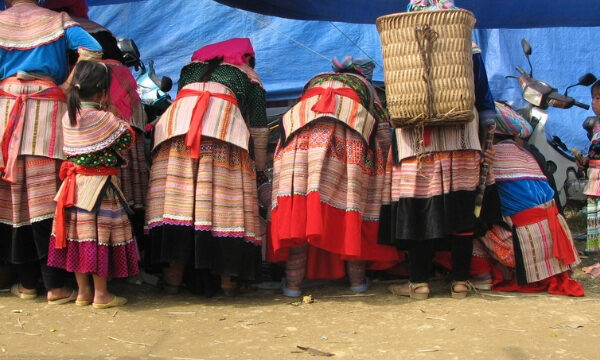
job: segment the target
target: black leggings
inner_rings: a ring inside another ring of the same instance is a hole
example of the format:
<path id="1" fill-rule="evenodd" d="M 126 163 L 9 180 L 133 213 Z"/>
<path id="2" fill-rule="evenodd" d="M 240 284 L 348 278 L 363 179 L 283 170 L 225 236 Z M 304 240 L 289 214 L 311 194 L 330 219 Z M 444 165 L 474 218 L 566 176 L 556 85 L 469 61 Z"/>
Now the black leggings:
<path id="1" fill-rule="evenodd" d="M 46 263 L 48 259 L 44 258 L 42 260 L 13 265 L 17 268 L 16 269 L 18 278 L 23 287 L 27 289 L 36 289 L 40 273 L 42 277 L 46 290 L 52 290 L 50 289 L 60 288 L 64 286 L 66 271 L 62 269 L 48 266 Z"/>
<path id="2" fill-rule="evenodd" d="M 433 256 L 436 249 L 436 244 L 441 240 L 437 239 L 433 240 L 429 239 L 428 240 L 410 241 L 408 251 L 409 261 L 410 281 L 414 283 L 424 282 L 428 282 L 431 276 L 432 262 Z M 455 281 L 463 281 L 468 280 L 469 276 L 473 246 L 473 240 L 472 236 L 452 236 L 449 240 L 450 244 L 452 263 L 452 279 Z"/>

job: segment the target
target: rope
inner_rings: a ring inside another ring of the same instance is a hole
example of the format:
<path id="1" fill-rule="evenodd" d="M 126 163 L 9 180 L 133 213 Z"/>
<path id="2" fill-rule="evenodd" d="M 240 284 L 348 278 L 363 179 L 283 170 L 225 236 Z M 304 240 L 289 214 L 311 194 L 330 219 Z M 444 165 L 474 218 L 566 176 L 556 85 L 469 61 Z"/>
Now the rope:
<path id="1" fill-rule="evenodd" d="M 424 80 L 426 81 L 427 89 L 428 117 L 434 116 L 434 97 L 432 83 L 432 76 L 431 72 L 432 68 L 432 54 L 433 44 L 438 38 L 438 33 L 427 25 L 422 26 L 424 27 L 415 27 L 415 33 L 425 72 Z"/>
<path id="2" fill-rule="evenodd" d="M 237 11 L 241 13 L 245 16 L 270 29 L 273 30 L 293 42 L 308 50 L 329 62 L 331 61 L 331 59 L 316 51 L 312 49 L 306 45 L 300 42 L 286 34 L 275 28 L 271 26 L 267 23 L 266 22 L 254 17 L 249 15 L 245 12 L 238 9 L 234 9 Z"/>
<path id="3" fill-rule="evenodd" d="M 348 40 L 364 54 L 378 67 L 380 67 L 380 65 L 365 51 L 354 41 L 338 27 L 332 22 L 328 22 L 335 28 Z"/>

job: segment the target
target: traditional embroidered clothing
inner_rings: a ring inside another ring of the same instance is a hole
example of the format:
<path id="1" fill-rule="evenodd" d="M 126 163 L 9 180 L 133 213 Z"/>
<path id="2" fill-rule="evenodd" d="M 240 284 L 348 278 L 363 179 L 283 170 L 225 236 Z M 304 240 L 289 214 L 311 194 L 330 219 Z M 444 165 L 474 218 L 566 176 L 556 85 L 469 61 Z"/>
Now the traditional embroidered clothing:
<path id="1" fill-rule="evenodd" d="M 379 210 L 384 176 L 384 158 L 389 146 L 389 127 L 387 114 L 383 109 L 372 86 L 360 75 L 327 73 L 318 75 L 309 81 L 299 102 L 282 117 L 283 136 L 274 155 L 273 186 L 269 250 L 267 260 L 272 261 L 287 261 L 290 248 L 309 243 L 306 277 L 335 279 L 346 276 L 344 260 L 364 260 L 373 262 L 373 267 L 381 269 L 393 265 L 398 259 L 398 254 L 394 248 L 379 245 L 375 242 L 378 229 Z"/>
<path id="2" fill-rule="evenodd" d="M 238 41 L 229 41 L 202 48 L 194 54 L 194 61 L 182 69 L 177 98 L 156 123 L 153 156 L 147 200 L 146 220 L 152 239 L 152 256 L 154 261 L 193 265 L 195 269 L 208 269 L 212 274 L 253 281 L 260 277 L 261 265 L 261 245 L 263 238 L 259 222 L 255 167 L 263 171 L 266 154 L 266 107 L 265 92 L 256 73 L 239 57 L 249 51 L 247 39 Z M 225 58 L 224 62 L 217 66 L 205 82 L 199 81 L 210 66 L 202 61 L 221 56 Z M 239 41 L 243 46 L 236 46 Z"/>
<path id="3" fill-rule="evenodd" d="M 103 164 L 94 161 L 86 163 L 94 166 L 75 165 L 72 161 L 82 156 L 99 157 L 98 152 L 116 154 L 130 147 L 133 131 L 127 124 L 110 113 L 99 110 L 91 103 L 82 103 L 82 109 L 78 116 L 76 125 L 71 125 L 68 115 L 63 117 L 64 151 L 69 160 L 63 163 L 61 169 L 61 177 L 64 181 L 55 198 L 57 204 L 48 257 L 48 265 L 63 268 L 71 272 L 90 273 L 106 278 L 125 277 L 137 274 L 138 268 L 137 244 L 133 236 L 127 212 L 125 197 L 121 192 L 115 164 Z"/>
<path id="4" fill-rule="evenodd" d="M 534 156 L 511 140 L 504 140 L 495 145 L 495 157 L 493 168 L 505 225 L 496 225 L 482 237 L 474 255 L 479 258 L 490 257 L 505 267 L 514 269 L 518 286 L 543 281 L 550 283 L 547 279 L 555 277 L 553 291 L 573 295 L 579 294 L 580 286 L 574 281 L 567 281 L 563 278 L 569 274 L 562 275 L 580 262 L 570 231 L 565 220 L 558 210 L 553 199 L 554 193 Z M 518 291 L 514 284 L 507 287 L 498 280 L 494 289 L 510 289 Z M 561 289 L 561 283 L 570 285 Z"/>
<path id="5" fill-rule="evenodd" d="M 479 129 L 493 124 L 495 119 L 495 109 L 482 59 L 478 49 L 473 47 L 473 64 L 475 87 L 475 119 L 467 124 L 419 128 L 395 128 L 387 164 L 379 238 L 379 244 L 393 245 L 408 252 L 411 283 L 429 282 L 431 260 L 436 249 L 451 247 L 452 253 L 453 281 L 466 281 L 469 275 L 469 259 L 472 252 L 472 238 L 475 225 L 474 210 L 477 184 L 480 176 L 481 148 L 479 137 Z M 442 2 L 414 1 L 409 6 L 409 10 L 422 10 L 440 6 Z"/>
<path id="6" fill-rule="evenodd" d="M 476 103 L 477 113 L 474 121 L 461 125 L 430 127 L 425 138 L 421 136 L 423 130 L 408 128 L 399 128 L 395 129 L 388 161 L 387 176 L 382 214 L 382 231 L 380 235 L 380 243 L 406 247 L 406 241 L 429 239 L 441 239 L 453 234 L 473 231 L 474 219 L 473 211 L 476 187 L 479 179 L 480 156 L 481 147 L 478 134 L 480 126 L 492 125 L 495 118 L 494 104 L 490 94 L 484 67 L 480 54 L 473 54 L 476 79 Z"/>
<path id="7" fill-rule="evenodd" d="M 587 238 L 586 251 L 595 253 L 600 251 L 600 124 L 597 120 L 593 127 L 590 146 L 588 151 L 589 165 L 587 172 L 588 180 L 583 193 L 587 195 Z"/>
<path id="8" fill-rule="evenodd" d="M 32 2 L 17 3 L 4 11 L 0 12 L 0 80 L 16 75 L 18 71 L 24 71 L 51 77 L 56 84 L 60 84 L 66 80 L 68 74 L 67 61 L 67 49 L 76 50 L 84 56 L 100 58 L 102 54 L 100 45 L 92 38 L 65 13 L 59 13 L 39 7 Z"/>
<path id="9" fill-rule="evenodd" d="M 4 169 L 0 183 L 0 255 L 13 264 L 28 264 L 46 258 L 48 251 L 48 242 L 55 205 L 53 199 L 59 187 L 58 169 L 64 156 L 62 150 L 63 145 L 61 119 L 66 110 L 63 93 L 55 86 L 65 80 L 69 70 L 67 64 L 67 49 L 77 50 L 85 56 L 100 57 L 102 53 L 99 44 L 80 27 L 65 13 L 61 14 L 36 6 L 34 2 L 18 2 L 0 14 L 0 107 L 4 110 L 0 116 L 1 155 L 0 160 Z M 44 80 L 30 80 L 31 74 Z"/>

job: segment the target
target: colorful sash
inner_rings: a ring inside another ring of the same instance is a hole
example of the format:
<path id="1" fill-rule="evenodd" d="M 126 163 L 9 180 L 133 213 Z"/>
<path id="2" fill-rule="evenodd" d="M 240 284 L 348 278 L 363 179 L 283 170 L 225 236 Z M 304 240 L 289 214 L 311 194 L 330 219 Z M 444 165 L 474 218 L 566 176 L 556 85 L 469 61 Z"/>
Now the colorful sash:
<path id="1" fill-rule="evenodd" d="M 0 98 L 16 99 L 10 111 L 9 117 L 0 141 L 0 150 L 2 153 L 0 167 L 0 172 L 4 173 L 2 179 L 13 184 L 16 179 L 16 160 L 21 151 L 21 146 L 23 138 L 23 131 L 25 124 L 25 118 L 26 102 L 28 99 L 46 101 L 53 100 L 52 125 L 51 143 L 48 152 L 51 156 L 54 152 L 57 124 L 57 120 L 59 112 L 59 102 L 65 102 L 65 97 L 62 91 L 53 83 L 45 81 L 34 81 L 30 82 L 21 82 L 25 85 L 30 84 L 39 84 L 48 88 L 34 93 L 27 93 L 23 91 L 19 94 L 10 93 L 0 88 Z M 12 77 L 0 83 L 0 87 L 13 80 Z"/>
<path id="2" fill-rule="evenodd" d="M 76 202 L 76 191 L 77 175 L 92 176 L 106 176 L 117 175 L 117 168 L 107 167 L 92 167 L 78 166 L 69 161 L 62 162 L 59 174 L 60 179 L 63 180 L 63 185 L 59 191 L 56 198 L 57 202 L 57 206 L 55 216 L 56 225 L 55 230 L 55 249 L 61 249 L 66 247 L 66 227 L 64 215 L 65 209 L 74 206 Z"/>
<path id="3" fill-rule="evenodd" d="M 173 103 L 160 118 L 155 127 L 154 149 L 163 142 L 175 136 L 186 135 L 186 145 L 190 147 L 191 158 L 198 158 L 200 149 L 201 136 L 206 136 L 224 141 L 248 151 L 249 145 L 250 133 L 238 105 L 233 91 L 218 82 L 207 82 L 205 83 L 192 83 L 187 85 L 181 90 Z"/>
<path id="4" fill-rule="evenodd" d="M 330 87 L 313 87 L 307 90 L 301 98 L 299 102 L 284 114 L 282 120 L 282 124 L 284 135 L 286 140 L 297 131 L 309 123 L 327 116 L 334 118 L 344 123 L 359 133 L 368 144 L 377 119 L 363 106 L 358 96 L 354 90 L 348 87 L 333 87 L 340 85 L 335 83 Z"/>
<path id="5" fill-rule="evenodd" d="M 552 205 L 546 208 L 537 207 L 522 211 L 511 216 L 511 220 L 516 227 L 531 225 L 542 221 L 547 220 L 551 231 L 553 243 L 552 256 L 560 260 L 566 266 L 575 262 L 576 260 L 574 255 L 572 243 L 558 219 L 559 212 L 557 207 L 552 201 Z"/>

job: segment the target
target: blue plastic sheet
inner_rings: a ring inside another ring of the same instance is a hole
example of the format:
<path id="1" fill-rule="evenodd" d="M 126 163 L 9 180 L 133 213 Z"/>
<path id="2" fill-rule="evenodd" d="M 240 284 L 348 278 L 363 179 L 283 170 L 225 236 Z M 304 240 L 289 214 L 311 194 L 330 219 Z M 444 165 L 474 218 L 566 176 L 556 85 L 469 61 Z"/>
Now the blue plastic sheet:
<path id="1" fill-rule="evenodd" d="M 374 81 L 383 82 L 382 56 L 379 37 L 374 24 L 353 24 L 340 22 L 293 20 L 259 14 L 237 9 L 209 0 L 179 1 L 149 0 L 88 0 L 91 19 L 107 27 L 119 37 L 133 38 L 139 46 L 143 61 L 154 60 L 158 75 L 170 75 L 176 84 L 182 66 L 189 62 L 193 51 L 204 45 L 234 37 L 249 37 L 255 47 L 257 63 L 256 69 L 263 81 L 270 100 L 290 99 L 297 97 L 308 79 L 318 73 L 330 70 L 329 58 L 347 54 L 373 58 L 377 64 L 374 75 Z M 520 88 L 516 80 L 503 78 L 515 73 L 514 65 L 529 69 L 520 47 L 520 38 L 528 38 L 533 48 L 533 75 L 554 85 L 562 91 L 583 73 L 591 72 L 600 77 L 600 63 L 593 58 L 600 53 L 600 27 L 587 27 L 598 23 L 585 21 L 589 16 L 598 17 L 600 2 L 571 2 L 558 14 L 546 14 L 551 9 L 557 9 L 564 1 L 495 2 L 476 0 L 457 1 L 457 5 L 480 2 L 491 10 L 480 16 L 495 17 L 504 24 L 512 24 L 535 4 L 544 3 L 544 8 L 539 10 L 538 16 L 530 18 L 532 27 L 548 16 L 552 19 L 561 14 L 565 16 L 574 8 L 584 6 L 590 11 L 583 11 L 579 17 L 569 17 L 568 26 L 583 26 L 522 29 L 476 29 L 474 38 L 482 48 L 492 91 L 496 99 L 514 102 L 520 99 Z M 569 110 L 550 109 L 549 131 L 560 136 L 569 147 L 586 148 L 587 139 L 580 123 L 593 112 L 574 108 Z M 590 97 L 589 88 L 573 88 L 569 94 L 582 102 L 589 103 Z M 307 10 L 316 3 L 332 3 L 328 1 L 273 1 L 278 4 L 304 4 Z M 385 3 L 405 6 L 408 1 L 375 1 L 360 10 Z M 508 8 L 500 12 L 494 12 L 497 3 Z M 253 0 L 247 4 L 261 2 Z"/>

